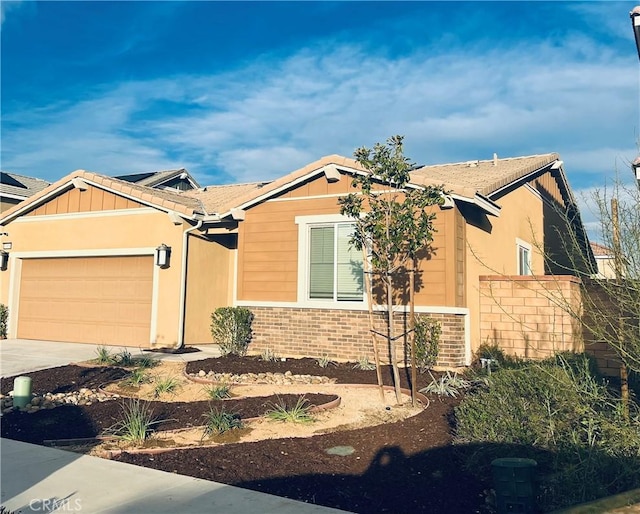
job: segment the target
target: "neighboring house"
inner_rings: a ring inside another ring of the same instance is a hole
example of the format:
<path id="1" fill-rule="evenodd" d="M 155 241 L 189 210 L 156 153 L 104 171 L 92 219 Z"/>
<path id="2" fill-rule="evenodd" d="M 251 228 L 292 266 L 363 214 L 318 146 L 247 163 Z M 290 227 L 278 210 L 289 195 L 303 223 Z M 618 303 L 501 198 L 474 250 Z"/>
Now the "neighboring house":
<path id="1" fill-rule="evenodd" d="M 0 171 L 0 212 L 3 212 L 50 185 L 50 183 L 40 179 L 2 171 Z"/>
<path id="2" fill-rule="evenodd" d="M 597 264 L 597 273 L 596 277 L 599 278 L 611 279 L 615 278 L 615 261 L 613 251 L 612 249 L 597 243 L 591 242 L 590 246 Z"/>
<path id="3" fill-rule="evenodd" d="M 181 191 L 186 191 L 200 188 L 201 187 L 186 169 L 182 168 L 175 170 L 168 170 L 156 172 L 149 172 L 139 173 L 117 176 L 115 178 L 140 185 L 160 189 L 165 189 Z"/>
<path id="4" fill-rule="evenodd" d="M 255 314 L 252 352 L 268 348 L 280 355 L 327 356 L 352 360 L 371 353 L 367 306 L 362 286 L 361 257 L 349 247 L 350 220 L 339 214 L 338 198 L 352 191 L 350 176 L 364 171 L 354 159 L 330 155 L 271 182 L 209 187 L 180 192 L 152 188 L 80 170 L 64 178 L 3 215 L 0 225 L 12 247 L 7 269 L 1 272 L 0 301 L 10 307 L 9 336 L 129 346 L 168 346 L 209 342 L 210 313 L 218 306 L 246 306 Z M 443 206 L 434 208 L 436 231 L 432 252 L 420 261 L 415 311 L 441 321 L 440 364 L 450 366 L 469 364 L 472 352 L 480 343 L 480 277 L 489 273 L 512 275 L 544 274 L 554 269 L 538 248 L 538 242 L 559 262 L 563 260 L 562 246 L 555 235 L 571 230 L 582 240 L 587 241 L 557 153 L 534 156 L 420 167 L 411 173 L 414 187 L 443 184 L 448 192 Z M 172 249 L 168 266 L 153 265 L 162 244 Z M 395 317 L 399 326 L 406 326 L 406 310 L 400 307 Z M 558 213 L 568 213 L 572 222 L 567 225 Z"/>

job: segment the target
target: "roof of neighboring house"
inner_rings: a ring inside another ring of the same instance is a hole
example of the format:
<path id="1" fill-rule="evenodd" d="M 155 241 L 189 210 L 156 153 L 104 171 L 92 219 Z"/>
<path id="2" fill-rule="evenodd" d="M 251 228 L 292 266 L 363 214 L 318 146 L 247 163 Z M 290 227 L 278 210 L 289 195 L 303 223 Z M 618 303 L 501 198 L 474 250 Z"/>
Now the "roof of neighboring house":
<path id="1" fill-rule="evenodd" d="M 477 193 L 487 196 L 527 175 L 540 169 L 558 160 L 560 155 L 554 153 L 547 154 L 490 160 L 471 161 L 447 164 L 423 166 L 418 168 L 411 172 L 412 180 L 423 185 L 444 185 L 447 190 L 461 195 L 470 197 Z"/>
<path id="2" fill-rule="evenodd" d="M 3 171 L 0 171 L 0 194 L 5 194 L 16 197 L 27 198 L 40 191 L 46 188 L 50 183 L 41 179 Z"/>
<path id="3" fill-rule="evenodd" d="M 591 248 L 595 257 L 612 257 L 613 253 L 612 249 L 598 243 L 590 242 Z"/>
<path id="4" fill-rule="evenodd" d="M 138 173 L 117 176 L 114 178 L 141 185 L 151 187 L 155 187 L 169 181 L 174 178 L 180 177 L 184 174 L 184 178 L 188 178 L 198 189 L 200 186 L 197 182 L 186 169 L 180 167 L 180 169 Z"/>

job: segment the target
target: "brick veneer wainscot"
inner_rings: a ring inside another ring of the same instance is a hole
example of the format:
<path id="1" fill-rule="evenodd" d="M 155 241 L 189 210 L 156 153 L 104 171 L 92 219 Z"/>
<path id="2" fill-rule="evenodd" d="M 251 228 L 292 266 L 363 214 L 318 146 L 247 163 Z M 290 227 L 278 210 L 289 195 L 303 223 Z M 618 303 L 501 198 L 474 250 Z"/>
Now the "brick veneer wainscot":
<path id="1" fill-rule="evenodd" d="M 368 311 L 248 306 L 255 316 L 253 323 L 253 336 L 249 349 L 249 354 L 258 354 L 268 349 L 282 357 L 307 357 L 316 358 L 325 355 L 334 360 L 354 362 L 365 355 L 372 363 L 374 359 L 369 323 Z M 430 317 L 440 322 L 442 327 L 439 356 L 437 365 L 445 367 L 458 367 L 464 365 L 465 347 L 464 316 L 456 314 L 439 314 L 419 313 L 420 318 Z M 394 315 L 396 336 L 407 330 L 409 322 L 407 313 L 400 312 Z M 376 331 L 386 333 L 386 312 L 375 312 Z M 379 346 L 381 359 L 384 363 L 389 361 L 389 353 L 385 339 L 379 336 Z M 405 363 L 405 338 L 399 338 L 397 348 L 398 359 L 401 364 Z"/>

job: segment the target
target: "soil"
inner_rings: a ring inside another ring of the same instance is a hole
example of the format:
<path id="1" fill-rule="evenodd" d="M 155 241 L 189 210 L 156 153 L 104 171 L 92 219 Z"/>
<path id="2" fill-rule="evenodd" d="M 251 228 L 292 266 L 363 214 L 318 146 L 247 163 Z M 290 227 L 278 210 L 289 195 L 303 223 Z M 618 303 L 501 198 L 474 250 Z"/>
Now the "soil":
<path id="1" fill-rule="evenodd" d="M 352 428 L 358 424 L 349 424 L 310 436 L 287 436 L 286 430 L 275 430 L 280 437 L 248 442 L 229 442 L 208 447 L 172 451 L 153 455 L 125 453 L 115 458 L 120 461 L 196 477 L 349 511 L 367 513 L 390 512 L 430 512 L 461 513 L 485 511 L 485 491 L 490 485 L 463 469 L 457 448 L 452 444 L 452 411 L 459 400 L 433 397 L 426 409 L 419 409 L 417 414 L 398 421 L 380 418 L 377 425 Z M 121 401 L 108 401 L 87 406 L 65 406 L 29 414 L 14 412 L 2 415 L 1 436 L 40 444 L 47 439 L 92 437 L 101 433 L 122 417 Z M 353 364 L 343 363 L 320 368 L 314 359 L 288 359 L 284 361 L 265 361 L 251 357 L 224 357 L 186 363 L 186 372 L 212 371 L 238 374 L 290 371 L 294 374 L 320 375 L 337 379 L 338 384 L 376 384 L 376 372 L 353 369 Z M 128 371 L 112 367 L 65 366 L 31 373 L 34 393 L 59 392 L 96 387 L 125 376 Z M 211 406 L 209 401 L 170 401 L 148 400 L 157 418 L 163 420 L 157 428 L 165 430 L 193 426 Z M 283 394 L 217 401 L 244 417 L 260 416 L 277 401 L 296 402 L 300 395 L 287 392 Z M 309 393 L 305 396 L 315 405 L 335 399 L 335 394 Z M 0 389 L 4 395 L 12 388 L 13 378 L 1 380 Z M 429 375 L 418 374 L 417 387 L 422 387 L 432 379 Z M 401 371 L 402 387 L 410 388 L 410 373 Z M 391 385 L 391 369 L 383 368 L 384 383 Z M 317 386 L 324 392 L 328 387 Z"/>

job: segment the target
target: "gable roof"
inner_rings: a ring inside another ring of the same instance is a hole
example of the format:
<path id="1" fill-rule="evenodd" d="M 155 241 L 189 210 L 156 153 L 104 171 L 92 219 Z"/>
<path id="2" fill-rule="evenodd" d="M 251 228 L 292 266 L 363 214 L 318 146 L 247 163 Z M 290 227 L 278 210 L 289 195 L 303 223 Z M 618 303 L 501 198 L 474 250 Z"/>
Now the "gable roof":
<path id="1" fill-rule="evenodd" d="M 3 171 L 0 171 L 0 195 L 18 199 L 25 199 L 42 190 L 51 184 L 50 183 L 41 179 Z"/>
<path id="2" fill-rule="evenodd" d="M 115 178 L 140 185 L 151 187 L 157 187 L 175 178 L 184 178 L 193 184 L 196 189 L 201 187 L 189 172 L 183 168 L 178 169 L 160 171 L 154 172 L 146 172 L 129 174 L 116 176 Z"/>
<path id="3" fill-rule="evenodd" d="M 504 187 L 559 160 L 559 155 L 555 153 L 489 160 L 461 162 L 457 163 L 423 166 L 418 168 L 411 172 L 412 180 L 425 185 L 444 185 L 446 189 L 460 195 L 470 197 L 478 193 L 487 197 Z"/>
<path id="4" fill-rule="evenodd" d="M 23 212 L 43 202 L 52 195 L 71 187 L 74 179 L 82 179 L 88 183 L 129 197 L 147 205 L 158 207 L 162 210 L 174 211 L 188 218 L 204 218 L 211 223 L 229 215 L 232 210 L 249 208 L 320 174 L 338 170 L 352 174 L 367 172 L 356 160 L 338 155 L 328 155 L 273 181 L 210 186 L 186 191 L 152 188 L 150 184 L 181 174 L 185 170 L 178 170 L 111 177 L 82 170 L 78 170 L 40 191 L 29 200 L 28 206 L 14 207 L 5 212 L 0 223 L 6 223 Z M 487 197 L 527 176 L 559 161 L 558 153 L 531 156 L 424 166 L 419 167 L 411 172 L 413 186 L 442 185 L 459 200 L 472 202 L 490 213 L 498 215 L 500 208 Z M 571 195 L 567 188 L 566 194 Z"/>
<path id="5" fill-rule="evenodd" d="M 132 183 L 119 179 L 83 170 L 77 170 L 36 193 L 27 200 L 5 211 L 0 219 L 0 224 L 5 224 L 24 213 L 46 202 L 50 198 L 65 191 L 77 186 L 79 181 L 135 200 L 145 205 L 152 206 L 168 212 L 172 211 L 191 219 L 204 216 L 205 212 L 201 203 L 196 199 L 188 197 L 176 191 L 152 188 Z"/>
<path id="6" fill-rule="evenodd" d="M 601 244 L 593 242 L 589 242 L 594 255 L 597 259 L 599 257 L 602 258 L 612 258 L 613 250 Z"/>

